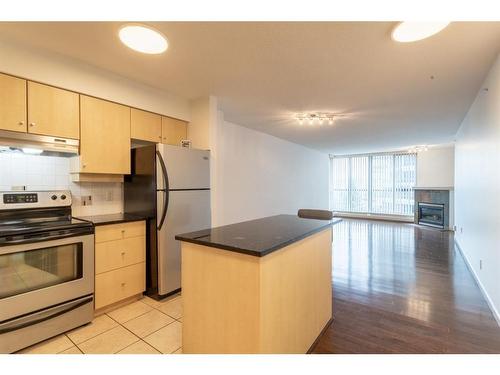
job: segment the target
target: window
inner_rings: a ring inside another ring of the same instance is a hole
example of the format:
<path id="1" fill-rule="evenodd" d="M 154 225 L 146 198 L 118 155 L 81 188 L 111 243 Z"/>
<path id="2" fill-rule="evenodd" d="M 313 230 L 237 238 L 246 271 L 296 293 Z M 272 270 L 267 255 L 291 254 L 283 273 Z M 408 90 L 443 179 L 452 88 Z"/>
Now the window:
<path id="1" fill-rule="evenodd" d="M 416 154 L 400 153 L 390 154 L 356 155 L 341 157 L 332 157 L 331 162 L 331 182 L 330 201 L 331 209 L 336 211 L 366 213 L 409 215 L 413 215 L 414 209 L 414 199 L 413 190 L 416 180 Z"/>

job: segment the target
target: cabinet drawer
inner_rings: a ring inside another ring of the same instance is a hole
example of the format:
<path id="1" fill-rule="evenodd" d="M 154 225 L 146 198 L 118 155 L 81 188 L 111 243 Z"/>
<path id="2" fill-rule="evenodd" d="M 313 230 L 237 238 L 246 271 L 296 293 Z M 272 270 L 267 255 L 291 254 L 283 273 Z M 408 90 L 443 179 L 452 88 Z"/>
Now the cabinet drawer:
<path id="1" fill-rule="evenodd" d="M 107 241 L 121 240 L 121 239 L 141 236 L 145 237 L 145 221 L 137 221 L 139 222 L 124 223 L 108 225 L 98 226 L 95 231 L 95 242 L 99 243 Z"/>
<path id="2" fill-rule="evenodd" d="M 97 243 L 95 249 L 95 272 L 98 274 L 145 261 L 145 237 L 141 236 L 139 237 L 126 238 L 121 240 Z"/>
<path id="3" fill-rule="evenodd" d="M 111 304 L 135 295 L 141 293 L 145 290 L 145 263 L 140 263 L 96 275 L 95 282 L 95 310 Z"/>

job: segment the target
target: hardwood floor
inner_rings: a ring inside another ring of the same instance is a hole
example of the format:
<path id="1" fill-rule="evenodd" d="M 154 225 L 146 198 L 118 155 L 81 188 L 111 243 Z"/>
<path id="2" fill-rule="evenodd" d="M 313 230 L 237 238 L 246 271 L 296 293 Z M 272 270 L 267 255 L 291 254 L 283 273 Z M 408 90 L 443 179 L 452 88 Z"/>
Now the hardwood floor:
<path id="1" fill-rule="evenodd" d="M 500 329 L 458 249 L 454 244 L 452 233 L 413 225 L 378 221 L 347 219 L 334 227 L 333 258 L 333 305 L 334 321 L 315 346 L 312 353 L 500 353 Z"/>

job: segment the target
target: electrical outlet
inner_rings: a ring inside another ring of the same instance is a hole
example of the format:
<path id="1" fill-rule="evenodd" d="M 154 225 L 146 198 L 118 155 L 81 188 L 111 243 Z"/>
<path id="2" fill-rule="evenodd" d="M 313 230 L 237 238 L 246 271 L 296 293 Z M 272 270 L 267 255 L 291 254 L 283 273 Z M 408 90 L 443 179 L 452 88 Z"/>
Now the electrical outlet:
<path id="1" fill-rule="evenodd" d="M 113 199 L 113 191 L 111 190 L 107 190 L 106 193 L 105 200 L 108 201 L 112 201 Z"/>
<path id="2" fill-rule="evenodd" d="M 88 206 L 92 205 L 92 196 L 88 195 L 89 196 L 82 196 L 81 198 L 83 206 Z"/>

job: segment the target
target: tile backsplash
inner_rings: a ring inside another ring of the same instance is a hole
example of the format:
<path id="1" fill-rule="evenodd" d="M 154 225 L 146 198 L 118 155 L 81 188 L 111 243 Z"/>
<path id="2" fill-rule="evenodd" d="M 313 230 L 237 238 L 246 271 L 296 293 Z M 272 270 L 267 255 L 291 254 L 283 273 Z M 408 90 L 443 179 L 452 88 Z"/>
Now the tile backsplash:
<path id="1" fill-rule="evenodd" d="M 34 155 L 27 155 L 22 153 L 2 152 L 0 155 L 0 190 L 5 191 L 11 190 L 15 186 L 26 186 L 26 190 L 47 190 L 56 189 L 58 190 L 69 189 L 71 183 L 69 176 L 69 159 L 62 157 Z"/>
<path id="2" fill-rule="evenodd" d="M 0 191 L 8 191 L 16 187 L 25 186 L 27 190 L 71 190 L 73 199 L 72 210 L 74 216 L 98 215 L 123 212 L 123 183 L 97 183 L 81 182 L 75 183 L 71 181 L 69 171 L 70 159 L 65 157 L 34 155 L 27 155 L 22 153 L 0 152 Z M 87 206 L 83 205 L 82 196 L 92 196 L 92 204 Z"/>

